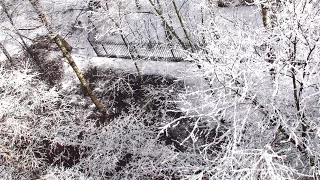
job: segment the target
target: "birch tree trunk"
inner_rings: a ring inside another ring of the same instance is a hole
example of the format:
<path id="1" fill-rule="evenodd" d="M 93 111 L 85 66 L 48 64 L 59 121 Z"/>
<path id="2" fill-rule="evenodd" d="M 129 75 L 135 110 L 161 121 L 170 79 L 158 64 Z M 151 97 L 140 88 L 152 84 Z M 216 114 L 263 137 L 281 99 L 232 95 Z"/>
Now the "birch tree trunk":
<path id="1" fill-rule="evenodd" d="M 29 0 L 42 22 L 45 26 L 48 31 L 50 36 L 53 37 L 54 42 L 55 42 L 63 54 L 65 58 L 66 58 L 76 74 L 80 82 L 84 89 L 100 112 L 103 116 L 106 114 L 105 109 L 101 102 L 98 100 L 89 87 L 83 75 L 76 64 L 69 52 L 63 43 L 65 40 L 58 34 L 56 32 L 54 28 L 46 17 L 46 15 L 42 12 L 40 8 L 39 1 L 37 0 Z M 104 121 L 100 123 L 105 123 Z"/>
<path id="2" fill-rule="evenodd" d="M 267 4 L 262 3 L 261 6 L 261 11 L 263 23 L 265 28 L 267 29 L 271 28 L 271 22 L 270 9 Z"/>

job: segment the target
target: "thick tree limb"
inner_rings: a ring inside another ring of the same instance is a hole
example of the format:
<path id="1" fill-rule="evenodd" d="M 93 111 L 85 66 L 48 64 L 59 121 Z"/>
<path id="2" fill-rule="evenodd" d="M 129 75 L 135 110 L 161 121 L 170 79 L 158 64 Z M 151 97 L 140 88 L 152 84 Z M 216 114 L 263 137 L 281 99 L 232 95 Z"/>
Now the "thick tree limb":
<path id="1" fill-rule="evenodd" d="M 187 31 L 183 21 L 180 13 L 176 5 L 175 0 L 172 0 L 173 5 L 177 16 L 179 20 L 181 26 L 184 32 L 185 36 L 187 39 L 189 43 L 191 50 L 192 53 L 194 53 L 194 49 L 192 44 L 191 39 Z"/>
<path id="2" fill-rule="evenodd" d="M 86 81 L 83 75 L 73 59 L 65 44 L 63 44 L 64 40 L 66 42 L 59 34 L 57 34 L 54 28 L 46 17 L 46 15 L 42 12 L 40 8 L 39 1 L 37 0 L 29 0 L 42 22 L 45 26 L 49 32 L 50 35 L 54 37 L 53 39 L 63 54 L 65 58 L 66 58 L 76 74 L 80 82 L 84 89 L 100 112 L 103 116 L 106 114 L 104 107 L 102 104 L 96 97 L 93 93 Z M 104 123 L 106 122 L 102 122 L 100 123 Z"/>

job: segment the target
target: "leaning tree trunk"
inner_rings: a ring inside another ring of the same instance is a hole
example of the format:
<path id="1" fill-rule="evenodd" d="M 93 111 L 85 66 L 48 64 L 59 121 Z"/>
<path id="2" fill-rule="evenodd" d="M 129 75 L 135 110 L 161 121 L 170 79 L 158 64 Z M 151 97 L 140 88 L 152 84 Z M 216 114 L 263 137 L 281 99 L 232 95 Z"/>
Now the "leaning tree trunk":
<path id="1" fill-rule="evenodd" d="M 262 16 L 263 24 L 265 27 L 265 28 L 269 29 L 272 25 L 271 24 L 270 9 L 267 4 L 262 3 L 261 6 L 261 12 Z"/>
<path id="2" fill-rule="evenodd" d="M 180 24 L 182 28 L 186 38 L 188 41 L 190 48 L 191 48 L 191 52 L 194 53 L 194 50 L 191 39 L 188 32 L 187 31 L 184 23 L 182 19 L 181 15 L 175 2 L 175 0 L 172 0 L 173 5 L 177 16 L 179 20 Z"/>
<path id="3" fill-rule="evenodd" d="M 42 12 L 40 8 L 39 1 L 37 0 L 29 0 L 42 22 L 45 26 L 49 32 L 49 35 L 52 36 L 54 41 L 60 49 L 64 56 L 66 58 L 76 74 L 80 82 L 84 89 L 91 99 L 102 115 L 106 114 L 104 107 L 100 101 L 98 100 L 89 87 L 82 73 L 81 72 L 67 49 L 66 44 L 62 42 L 66 42 L 60 35 L 56 33 L 55 29 L 53 27 L 49 22 L 49 21 L 46 17 L 46 15 Z M 106 123 L 104 119 L 102 123 Z"/>

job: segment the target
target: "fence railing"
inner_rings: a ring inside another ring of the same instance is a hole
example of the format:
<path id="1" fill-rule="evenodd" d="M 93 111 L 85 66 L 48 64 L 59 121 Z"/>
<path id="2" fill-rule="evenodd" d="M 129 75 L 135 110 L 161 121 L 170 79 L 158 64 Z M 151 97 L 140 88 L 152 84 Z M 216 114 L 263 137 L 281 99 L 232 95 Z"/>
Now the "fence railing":
<path id="1" fill-rule="evenodd" d="M 187 53 L 186 53 L 178 47 L 157 43 L 128 43 L 129 49 L 124 43 L 120 43 L 109 41 L 102 41 L 98 42 L 92 41 L 88 39 L 96 54 L 100 57 L 122 58 L 129 59 L 131 58 L 131 55 L 133 55 L 137 58 L 142 59 L 160 61 L 170 61 L 177 62 L 182 61 L 187 58 Z M 131 53 L 128 52 L 130 48 Z"/>

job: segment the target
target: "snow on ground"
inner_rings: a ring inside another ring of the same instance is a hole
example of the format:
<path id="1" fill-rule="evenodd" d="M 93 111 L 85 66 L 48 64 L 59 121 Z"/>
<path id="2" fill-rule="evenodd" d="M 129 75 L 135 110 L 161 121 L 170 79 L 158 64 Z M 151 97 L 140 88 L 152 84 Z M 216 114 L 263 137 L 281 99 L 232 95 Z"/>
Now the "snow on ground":
<path id="1" fill-rule="evenodd" d="M 191 87 L 195 86 L 204 88 L 204 89 L 208 88 L 203 77 L 203 73 L 197 68 L 196 64 L 188 62 L 174 62 L 160 61 L 142 60 L 140 61 L 136 61 L 140 70 L 142 74 L 153 75 L 170 76 L 182 81 L 188 86 Z M 73 57 L 77 65 L 80 69 L 83 72 L 90 67 L 97 67 L 101 68 L 118 70 L 122 72 L 135 74 L 137 71 L 134 64 L 134 61 L 129 59 L 112 58 L 102 57 L 90 57 L 82 55 L 76 54 L 72 54 Z M 72 73 L 71 67 L 66 63 L 65 64 L 66 71 Z"/>
<path id="2" fill-rule="evenodd" d="M 192 91 L 207 91 L 209 88 L 203 77 L 203 72 L 200 71 L 195 64 L 188 62 L 177 62 L 155 61 L 136 61 L 143 74 L 156 74 L 164 76 L 171 76 L 185 82 L 186 88 Z M 91 46 L 88 42 L 86 29 L 80 29 L 71 33 L 74 34 L 66 37 L 66 38 L 74 48 L 72 55 L 82 72 L 90 66 L 97 67 L 102 67 L 116 69 L 129 73 L 136 73 L 136 69 L 132 60 L 128 59 L 105 58 L 97 57 L 93 57 L 95 55 Z M 258 7 L 254 6 L 242 7 L 218 8 L 216 15 L 216 22 L 217 26 L 226 27 L 225 30 L 230 32 L 236 23 L 238 27 L 250 28 L 250 31 L 263 28 L 261 17 Z M 72 0 L 65 0 L 61 1 L 56 0 L 54 8 L 50 10 L 52 6 L 53 1 L 43 1 L 43 8 L 47 11 L 49 16 L 54 24 L 59 27 L 60 31 L 59 33 L 66 34 L 70 27 L 63 24 L 66 18 L 75 22 L 79 14 L 72 11 L 66 11 L 68 7 L 72 6 L 75 8 L 85 6 L 78 3 L 86 1 Z M 73 77 L 65 77 L 61 87 L 67 88 L 78 82 L 77 78 L 69 65 L 65 62 L 66 74 L 73 74 Z M 1 33 L 0 37 L 5 38 L 8 42 L 4 43 L 7 45 L 10 52 L 14 52 L 14 50 L 22 50 L 14 46 L 14 44 Z M 43 34 L 44 32 L 43 27 L 34 34 Z M 82 14 L 80 20 L 85 22 L 86 18 L 85 14 Z M 2 53 L 1 55 L 1 59 L 6 59 Z M 38 23 L 38 20 L 33 21 Z M 52 13 L 56 11 L 59 13 Z M 23 27 L 25 24 L 21 24 Z M 20 16 L 19 23 L 21 20 Z"/>
<path id="3" fill-rule="evenodd" d="M 201 73 L 195 64 L 188 62 L 178 62 L 156 61 L 147 60 L 149 61 L 140 60 L 142 61 L 136 61 L 140 69 L 142 74 L 155 74 L 165 76 L 171 76 L 183 81 L 187 84 L 191 85 L 202 86 L 202 80 Z M 137 73 L 133 60 L 128 59 L 106 58 L 97 57 L 93 57 L 88 61 L 91 66 L 103 67 L 122 70 L 122 71 L 130 73 Z"/>
<path id="4" fill-rule="evenodd" d="M 195 63 L 187 62 L 174 62 L 143 60 L 138 60 L 137 63 L 142 73 L 142 74 L 153 75 L 171 76 L 184 82 L 187 90 L 189 94 L 199 91 L 209 91 L 209 87 L 204 78 L 204 73 L 198 69 Z M 216 19 L 217 25 L 226 28 L 221 28 L 227 31 L 234 31 L 233 28 L 248 28 L 250 32 L 257 30 L 263 29 L 263 25 L 260 13 L 259 12 L 259 8 L 255 6 L 248 7 L 240 7 L 220 8 L 216 15 Z M 89 46 L 87 43 L 85 49 L 78 49 L 73 56 L 78 65 L 83 72 L 90 67 L 95 67 L 118 70 L 121 72 L 130 73 L 137 73 L 137 71 L 133 60 L 116 58 L 96 57 L 92 57 L 92 54 L 87 54 Z M 205 97 L 200 97 L 197 95 L 188 95 L 187 99 L 179 100 L 178 99 L 180 108 L 185 109 L 189 109 L 193 107 L 203 107 L 203 102 L 210 102 L 207 96 Z M 210 109 L 203 109 L 196 113 L 204 113 L 204 111 L 210 111 Z M 66 89 L 68 83 L 64 83 Z"/>
<path id="5" fill-rule="evenodd" d="M 218 7 L 216 15 L 216 19 L 217 25 L 222 26 L 224 26 L 228 28 L 233 28 L 235 25 L 242 26 L 250 28 L 250 30 L 264 28 L 260 11 L 260 8 L 256 6 L 239 6 L 235 7 L 219 8 Z"/>
<path id="6" fill-rule="evenodd" d="M 188 62 L 177 62 L 155 61 L 136 61 L 142 73 L 146 75 L 154 75 L 169 76 L 175 78 L 180 81 L 184 82 L 185 88 L 187 92 L 192 94 L 197 91 L 208 91 L 209 87 L 203 76 L 203 73 L 199 70 L 195 64 Z M 84 72 L 90 67 L 96 67 L 104 69 L 111 69 L 122 72 L 136 74 L 137 72 L 133 61 L 129 59 L 109 58 L 94 57 L 90 58 L 84 56 L 78 55 L 73 55 L 75 61 L 82 72 Z M 182 109 L 189 109 L 193 107 L 200 107 L 206 97 L 200 97 L 196 94 L 192 95 L 184 96 L 185 92 L 181 94 L 181 99 L 177 99 L 178 106 Z M 77 78 L 71 67 L 65 62 L 65 69 L 66 75 L 63 80 L 62 87 L 64 89 L 68 89 L 75 85 L 73 83 L 79 83 Z M 204 109 L 198 110 L 197 114 L 204 113 L 210 110 L 208 109 Z M 177 97 L 180 97 L 179 93 Z M 191 115 L 193 113 L 190 111 Z"/>

